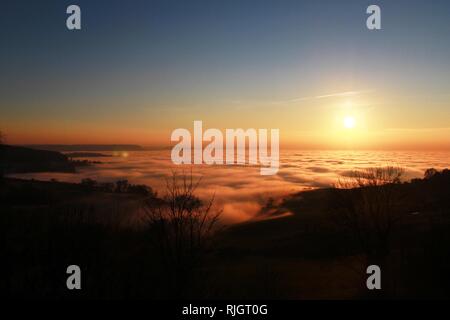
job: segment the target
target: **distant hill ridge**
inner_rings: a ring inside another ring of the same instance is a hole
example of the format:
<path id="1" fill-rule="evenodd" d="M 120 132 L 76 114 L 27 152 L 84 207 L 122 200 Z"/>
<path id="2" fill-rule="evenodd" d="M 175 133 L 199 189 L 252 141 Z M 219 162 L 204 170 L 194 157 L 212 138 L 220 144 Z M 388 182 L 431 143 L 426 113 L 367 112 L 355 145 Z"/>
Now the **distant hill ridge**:
<path id="1" fill-rule="evenodd" d="M 73 162 L 69 161 L 68 157 L 58 152 L 45 150 L 40 150 L 23 147 L 6 145 L 0 145 L 0 174 L 34 172 L 75 172 L 75 166 Z"/>
<path id="2" fill-rule="evenodd" d="M 143 150 L 142 146 L 130 144 L 113 144 L 109 145 L 85 144 L 68 145 L 62 144 L 55 144 L 39 145 L 35 145 L 25 145 L 24 147 L 35 149 L 43 150 L 56 151 L 64 151 L 62 152 L 71 151 L 139 151 Z"/>

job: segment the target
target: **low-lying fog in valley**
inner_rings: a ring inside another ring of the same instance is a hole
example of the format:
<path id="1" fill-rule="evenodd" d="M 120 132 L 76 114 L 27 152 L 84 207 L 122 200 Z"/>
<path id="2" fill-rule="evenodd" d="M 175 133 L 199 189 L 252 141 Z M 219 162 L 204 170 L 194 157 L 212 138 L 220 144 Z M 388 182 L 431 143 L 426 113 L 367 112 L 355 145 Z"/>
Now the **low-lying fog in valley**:
<path id="1" fill-rule="evenodd" d="M 405 169 L 403 180 L 423 177 L 424 171 L 428 168 L 442 169 L 450 166 L 450 152 L 378 151 L 316 151 L 280 150 L 280 171 L 274 176 L 260 176 L 260 166 L 197 165 L 189 166 L 174 166 L 170 159 L 170 150 L 158 150 L 115 153 L 107 153 L 111 157 L 91 158 L 82 158 L 89 160 L 102 162 L 91 166 L 79 168 L 77 173 L 40 173 L 16 174 L 15 177 L 32 178 L 43 180 L 55 179 L 59 181 L 79 182 L 84 178 L 90 178 L 102 182 L 112 182 L 125 179 L 134 184 L 145 184 L 150 186 L 160 194 L 164 194 L 167 177 L 171 176 L 174 170 L 180 173 L 192 174 L 195 178 L 202 179 L 197 191 L 198 195 L 206 200 L 215 194 L 215 205 L 223 210 L 222 218 L 230 222 L 241 222 L 256 216 L 271 197 L 276 201 L 287 195 L 306 189 L 328 187 L 337 182 L 340 177 L 347 175 L 353 170 L 361 168 L 394 165 Z"/>

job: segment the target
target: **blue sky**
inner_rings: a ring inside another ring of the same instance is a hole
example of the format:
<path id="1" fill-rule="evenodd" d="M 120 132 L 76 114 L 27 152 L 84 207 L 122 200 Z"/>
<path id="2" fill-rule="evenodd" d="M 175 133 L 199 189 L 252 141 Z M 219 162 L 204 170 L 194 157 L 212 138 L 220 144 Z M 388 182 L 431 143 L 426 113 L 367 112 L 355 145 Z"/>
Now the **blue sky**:
<path id="1" fill-rule="evenodd" d="M 32 123 L 38 132 L 45 127 L 57 132 L 60 125 L 96 127 L 108 132 L 107 127 L 116 127 L 125 132 L 127 128 L 141 132 L 148 127 L 155 136 L 199 117 L 206 118 L 213 125 L 229 126 L 234 124 L 249 127 L 273 124 L 273 114 L 280 114 L 274 124 L 292 133 L 295 129 L 290 120 L 289 106 L 282 111 L 272 110 L 273 103 L 349 91 L 372 93 L 386 99 L 377 102 L 380 110 L 391 110 L 394 102 L 401 112 L 395 124 L 380 116 L 378 128 L 444 128 L 449 121 L 450 27 L 450 2 L 407 0 L 375 1 L 354 0 L 344 1 L 250 1 L 246 0 L 172 1 L 113 0 L 65 1 L 2 1 L 0 16 L 0 113 L 0 123 L 18 142 L 28 137 L 18 129 Z M 77 3 L 82 9 L 82 30 L 73 32 L 65 28 L 66 6 Z M 382 31 L 370 31 L 365 27 L 366 9 L 369 4 L 378 4 L 382 10 Z M 319 121 L 306 101 L 296 106 L 295 117 Z M 232 108 L 245 109 L 241 118 L 223 111 Z M 429 102 L 426 116 L 422 114 L 424 101 Z M 310 124 L 299 121 L 298 126 L 308 129 Z"/>

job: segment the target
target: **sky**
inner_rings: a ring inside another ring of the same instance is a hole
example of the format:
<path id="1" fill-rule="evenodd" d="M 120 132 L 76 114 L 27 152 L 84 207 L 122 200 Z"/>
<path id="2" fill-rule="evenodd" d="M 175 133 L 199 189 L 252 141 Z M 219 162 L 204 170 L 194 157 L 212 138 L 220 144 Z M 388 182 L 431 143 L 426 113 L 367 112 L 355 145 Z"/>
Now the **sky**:
<path id="1" fill-rule="evenodd" d="M 233 0 L 183 1 L 103 0 L 39 1 L 5 0 L 0 11 L 0 130 L 5 133 L 7 142 L 13 144 L 48 143 L 135 143 L 145 145 L 170 145 L 170 133 L 177 128 L 193 129 L 193 120 L 202 120 L 205 128 L 279 128 L 281 147 L 337 149 L 450 149 L 450 1 L 390 0 L 295 1 Z M 79 4 L 82 14 L 82 31 L 69 31 L 66 27 L 66 7 L 71 4 Z M 382 30 L 366 29 L 366 9 L 372 3 L 381 7 Z M 345 119 L 353 120 L 354 128 L 345 127 Z"/>

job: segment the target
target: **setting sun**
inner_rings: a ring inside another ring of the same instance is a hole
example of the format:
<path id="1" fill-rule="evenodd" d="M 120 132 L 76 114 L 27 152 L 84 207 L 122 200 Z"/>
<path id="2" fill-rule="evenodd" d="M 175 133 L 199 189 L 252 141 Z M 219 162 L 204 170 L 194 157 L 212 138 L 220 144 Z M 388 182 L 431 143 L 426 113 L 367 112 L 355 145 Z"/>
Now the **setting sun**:
<path id="1" fill-rule="evenodd" d="M 355 127 L 355 121 L 354 117 L 350 116 L 346 116 L 343 121 L 344 127 L 348 129 L 351 129 Z"/>

